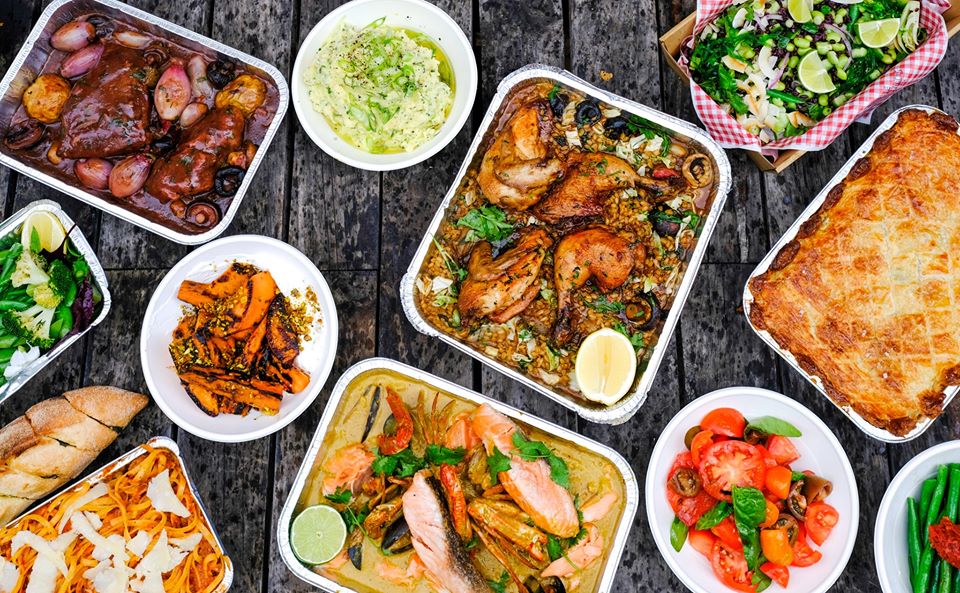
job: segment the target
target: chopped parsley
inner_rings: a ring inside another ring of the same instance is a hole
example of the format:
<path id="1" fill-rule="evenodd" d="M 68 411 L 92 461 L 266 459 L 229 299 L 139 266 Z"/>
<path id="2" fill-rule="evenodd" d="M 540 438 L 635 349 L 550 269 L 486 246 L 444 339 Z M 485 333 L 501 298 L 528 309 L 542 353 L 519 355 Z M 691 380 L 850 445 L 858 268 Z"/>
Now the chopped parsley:
<path id="1" fill-rule="evenodd" d="M 599 298 L 585 302 L 587 306 L 596 311 L 602 313 L 618 313 L 624 310 L 625 306 L 620 301 L 610 301 L 605 295 L 601 295 Z"/>
<path id="2" fill-rule="evenodd" d="M 645 346 L 645 341 L 643 335 L 640 333 L 632 333 L 624 323 L 620 322 L 612 326 L 613 329 L 627 337 L 633 346 L 635 350 L 639 350 Z"/>

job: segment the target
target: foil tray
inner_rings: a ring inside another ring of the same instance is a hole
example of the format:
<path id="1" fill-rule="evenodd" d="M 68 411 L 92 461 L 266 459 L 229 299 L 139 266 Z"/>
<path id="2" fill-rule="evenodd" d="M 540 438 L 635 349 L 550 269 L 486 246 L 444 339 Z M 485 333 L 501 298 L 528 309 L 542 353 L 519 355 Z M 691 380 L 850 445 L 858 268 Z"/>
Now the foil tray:
<path id="1" fill-rule="evenodd" d="M 218 224 L 202 233 L 192 234 L 179 231 L 154 221 L 88 191 L 76 182 L 70 183 L 37 169 L 13 155 L 0 151 L 0 163 L 83 202 L 180 244 L 195 245 L 207 242 L 222 234 L 233 220 L 258 168 L 264 160 L 267 149 L 277 132 L 289 104 L 289 90 L 285 79 L 277 68 L 247 54 L 116 0 L 55 0 L 44 11 L 0 83 L 0 130 L 6 130 L 20 106 L 22 93 L 42 70 L 53 51 L 48 42 L 53 33 L 63 25 L 78 16 L 95 12 L 124 22 L 212 59 L 226 58 L 243 64 L 262 77 L 272 81 L 278 90 L 278 107 L 241 185 Z"/>
<path id="2" fill-rule="evenodd" d="M 862 431 L 872 438 L 889 443 L 900 443 L 914 439 L 926 431 L 935 419 L 925 418 L 910 432 L 903 436 L 899 436 L 871 424 L 850 407 L 841 405 L 828 395 L 820 377 L 809 373 L 802 368 L 793 354 L 780 346 L 769 332 L 755 327 L 750 319 L 750 314 L 754 299 L 750 287 L 751 280 L 767 270 L 782 248 L 795 238 L 801 226 L 816 213 L 824 202 L 831 189 L 843 181 L 856 163 L 870 152 L 877 137 L 896 123 L 901 113 L 912 110 L 920 110 L 929 113 L 945 113 L 936 108 L 918 104 L 903 107 L 890 114 L 855 152 L 830 180 L 752 272 L 745 285 L 743 297 L 743 310 L 748 322 L 755 333 L 784 359 L 857 426 Z M 960 390 L 960 386 L 949 386 L 944 391 L 943 410 Z"/>
<path id="3" fill-rule="evenodd" d="M 291 523 L 310 474 L 320 456 L 327 433 L 335 428 L 331 424 L 352 382 L 360 376 L 371 371 L 388 371 L 429 385 L 435 389 L 477 404 L 487 404 L 517 422 L 549 433 L 594 454 L 602 456 L 615 466 L 624 482 L 625 497 L 623 510 L 595 593 L 608 593 L 613 590 L 613 583 L 639 503 L 639 486 L 635 473 L 626 459 L 612 449 L 560 426 L 501 403 L 483 395 L 415 368 L 387 358 L 372 358 L 360 362 L 347 369 L 335 385 L 317 429 L 311 441 L 283 507 L 278 521 L 277 534 L 280 555 L 292 573 L 305 582 L 332 593 L 358 593 L 354 590 L 343 586 L 310 570 L 297 559 L 291 548 L 289 533 Z"/>
<path id="4" fill-rule="evenodd" d="M 38 211 L 44 211 L 55 215 L 68 232 L 68 237 L 88 263 L 93 282 L 102 295 L 101 310 L 89 327 L 60 341 L 49 351 L 41 355 L 19 374 L 0 387 L 0 404 L 24 385 L 54 359 L 106 318 L 111 306 L 111 297 L 106 276 L 102 266 L 93 250 L 80 229 L 55 201 L 39 200 L 20 210 L 0 224 L 0 237 L 6 236 L 22 224 L 31 213 Z"/>
<path id="5" fill-rule="evenodd" d="M 224 593 L 230 589 L 234 575 L 234 568 L 231 560 L 225 551 L 221 540 L 210 520 L 207 512 L 196 488 L 188 473 L 177 443 L 169 438 L 161 436 L 152 437 L 144 446 L 139 446 L 105 465 L 69 487 L 55 493 L 41 502 L 35 505 L 7 524 L 7 528 L 17 523 L 21 517 L 61 495 L 71 492 L 84 484 L 94 484 L 106 480 L 129 465 L 138 458 L 148 454 L 146 446 L 158 449 L 164 449 L 170 452 L 175 456 L 186 479 L 191 493 L 197 503 L 203 517 L 203 522 L 212 534 L 216 544 L 215 551 L 224 558 L 225 573 L 222 582 L 210 593 Z"/>
<path id="6" fill-rule="evenodd" d="M 732 183 L 730 165 L 722 148 L 702 130 L 692 124 L 596 87 L 566 71 L 545 65 L 529 64 L 510 74 L 501 81 L 454 181 L 439 207 L 400 285 L 400 294 L 404 311 L 408 319 L 419 332 L 438 338 L 496 370 L 574 411 L 586 420 L 604 424 L 620 424 L 629 420 L 642 406 L 652 385 L 699 269 Z M 416 278 L 426 259 L 431 242 L 468 171 L 482 159 L 481 147 L 486 147 L 495 132 L 500 113 L 511 96 L 521 87 L 539 81 L 551 81 L 570 88 L 626 112 L 640 116 L 664 128 L 694 145 L 712 158 L 717 175 L 715 190 L 697 243 L 689 259 L 671 307 L 645 369 L 638 374 L 633 391 L 613 406 L 590 405 L 585 401 L 541 384 L 515 369 L 432 326 L 421 313 L 416 302 Z"/>

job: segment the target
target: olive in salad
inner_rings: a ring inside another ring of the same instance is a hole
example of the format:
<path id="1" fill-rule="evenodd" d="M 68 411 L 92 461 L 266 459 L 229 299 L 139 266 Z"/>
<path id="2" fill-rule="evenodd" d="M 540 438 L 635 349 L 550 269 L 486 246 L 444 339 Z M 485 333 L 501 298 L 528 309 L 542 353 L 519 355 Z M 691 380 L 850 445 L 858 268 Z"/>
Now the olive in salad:
<path id="1" fill-rule="evenodd" d="M 671 544 L 678 553 L 687 542 L 707 558 L 718 580 L 734 591 L 760 592 L 775 583 L 785 588 L 789 585 L 790 569 L 812 566 L 823 558 L 817 547 L 822 546 L 839 520 L 839 512 L 825 501 L 832 491 L 832 482 L 809 471 L 798 471 L 792 467 L 801 457 L 791 439 L 802 436 L 798 429 L 783 419 L 767 416 L 747 420 L 736 408 L 717 408 L 706 414 L 698 425 L 690 428 L 685 437 L 686 450 L 678 454 L 667 475 L 666 490 L 668 501 L 675 514 L 670 531 Z"/>
<path id="2" fill-rule="evenodd" d="M 103 298 L 92 279 L 89 264 L 71 240 L 57 217 L 47 212 L 37 211 L 30 215 L 18 229 L 0 238 L 0 386 L 4 385 L 21 373 L 42 354 L 54 348 L 60 341 L 91 326 Z"/>
<path id="3" fill-rule="evenodd" d="M 849 101 L 870 84 L 916 49 L 926 38 L 927 32 L 920 24 L 920 1 L 914 0 L 738 0 L 700 31 L 688 56 L 691 78 L 712 98 L 762 143 L 801 135 Z"/>

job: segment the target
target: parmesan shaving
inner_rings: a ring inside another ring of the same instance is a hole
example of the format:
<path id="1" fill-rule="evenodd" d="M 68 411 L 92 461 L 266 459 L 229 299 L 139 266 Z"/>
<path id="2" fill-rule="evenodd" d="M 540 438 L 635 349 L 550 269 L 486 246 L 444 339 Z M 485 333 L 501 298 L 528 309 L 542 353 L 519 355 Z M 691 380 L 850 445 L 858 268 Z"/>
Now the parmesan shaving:
<path id="1" fill-rule="evenodd" d="M 63 533 L 67 523 L 75 512 L 80 510 L 89 503 L 109 494 L 109 488 L 105 483 L 101 482 L 95 485 L 65 508 L 64 512 L 60 521 L 57 526 L 58 533 Z"/>
<path id="2" fill-rule="evenodd" d="M 151 479 L 147 489 L 147 496 L 156 510 L 162 512 L 169 512 L 177 516 L 185 518 L 190 516 L 190 512 L 183 503 L 179 500 L 174 491 L 170 481 L 169 470 L 166 469 Z"/>

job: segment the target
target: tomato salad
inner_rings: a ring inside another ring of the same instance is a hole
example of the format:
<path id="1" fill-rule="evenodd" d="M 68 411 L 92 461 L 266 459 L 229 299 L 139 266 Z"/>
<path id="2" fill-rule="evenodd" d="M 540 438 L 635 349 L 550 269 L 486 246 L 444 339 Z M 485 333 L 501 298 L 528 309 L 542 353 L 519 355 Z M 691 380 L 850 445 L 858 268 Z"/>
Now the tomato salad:
<path id="1" fill-rule="evenodd" d="M 819 548 L 839 521 L 838 511 L 825 501 L 832 489 L 831 482 L 808 471 L 800 472 L 790 467 L 801 457 L 791 438 L 802 436 L 800 431 L 788 422 L 768 415 L 748 421 L 739 411 L 731 408 L 717 408 L 707 414 L 700 423 L 685 434 L 687 450 L 678 454 L 669 472 L 666 487 L 668 500 L 675 514 L 670 534 L 672 547 L 679 552 L 688 539 L 693 548 L 708 558 L 718 579 L 731 590 L 747 592 L 761 592 L 775 582 L 784 588 L 788 585 L 790 567 L 806 567 L 817 563 L 823 555 L 810 542 Z"/>

